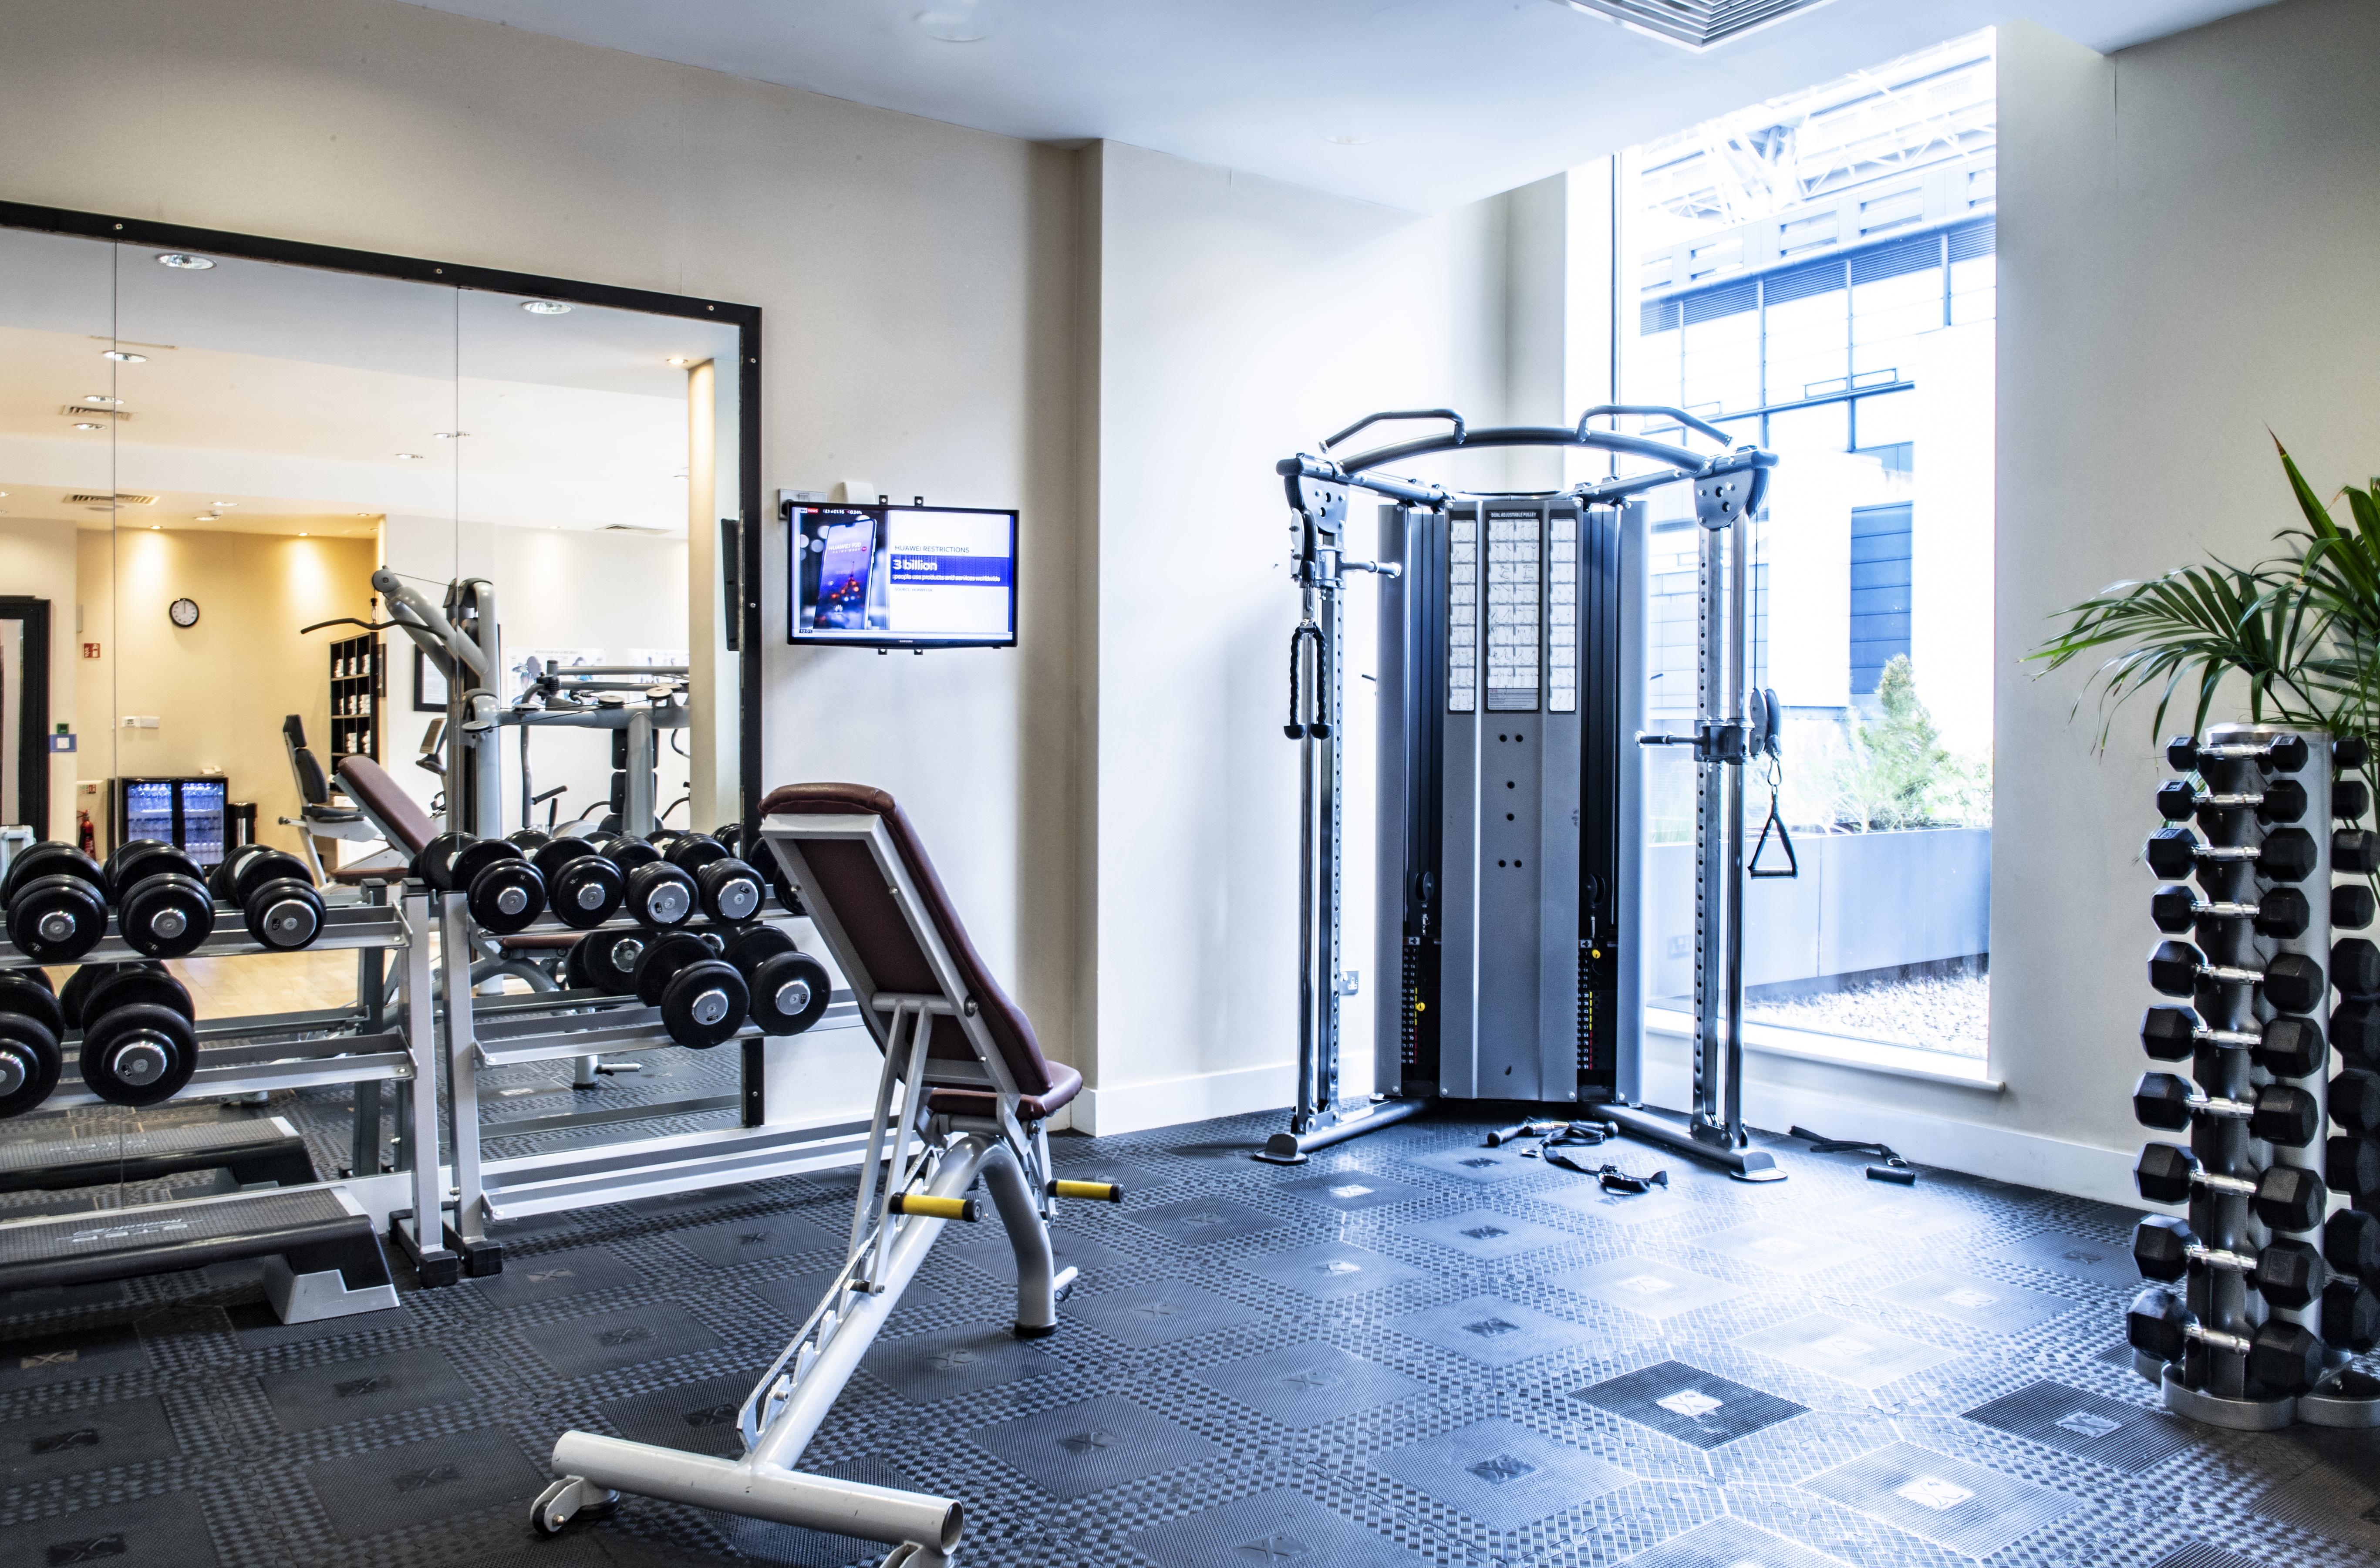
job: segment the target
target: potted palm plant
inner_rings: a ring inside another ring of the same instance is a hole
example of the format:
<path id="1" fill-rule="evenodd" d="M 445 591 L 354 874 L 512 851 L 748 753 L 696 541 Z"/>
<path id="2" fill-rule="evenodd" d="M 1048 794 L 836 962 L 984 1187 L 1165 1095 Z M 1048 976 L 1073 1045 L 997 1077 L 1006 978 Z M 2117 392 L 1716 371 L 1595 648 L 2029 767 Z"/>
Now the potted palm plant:
<path id="1" fill-rule="evenodd" d="M 2240 681 L 2250 721 L 2325 729 L 2335 735 L 2373 736 L 2380 726 L 2380 479 L 2362 491 L 2350 485 L 2326 505 L 2277 440 L 2281 464 L 2303 520 L 2277 534 L 2277 553 L 2244 568 L 2220 562 L 2183 566 L 2149 580 L 2119 582 L 2060 614 L 2064 628 L 2027 656 L 2055 670 L 2092 655 L 2103 655 L 2088 683 L 2100 696 L 2099 746 L 2106 746 L 2116 709 L 2136 695 L 2155 693 L 2152 737 L 2163 735 L 2169 711 L 2187 711 L 2192 734 L 2203 730 L 2228 681 Z M 2344 522 L 2332 514 L 2338 499 L 2345 502 Z"/>

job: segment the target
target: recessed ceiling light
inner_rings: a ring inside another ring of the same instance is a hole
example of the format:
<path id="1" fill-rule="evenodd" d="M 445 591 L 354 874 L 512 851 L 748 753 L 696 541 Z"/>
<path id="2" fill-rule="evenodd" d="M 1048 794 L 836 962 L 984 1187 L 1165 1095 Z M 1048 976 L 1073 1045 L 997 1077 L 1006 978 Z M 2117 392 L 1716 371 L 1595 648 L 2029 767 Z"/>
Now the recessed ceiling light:
<path id="1" fill-rule="evenodd" d="M 442 441 L 468 437 L 472 432 L 455 431 L 432 432 L 434 439 Z"/>
<path id="2" fill-rule="evenodd" d="M 73 424 L 72 428 L 78 431 L 91 432 L 100 430 L 103 428 L 100 423 L 90 421 L 78 421 Z"/>
<path id="3" fill-rule="evenodd" d="M 89 394 L 81 400 L 88 403 L 106 405 L 119 405 L 123 400 L 101 394 Z"/>
<path id="4" fill-rule="evenodd" d="M 691 363 L 690 357 L 683 355 L 674 355 L 667 358 L 664 363 L 672 367 L 684 367 Z"/>
<path id="5" fill-rule="evenodd" d="M 980 0 L 941 0 L 936 4 L 915 14 L 912 19 L 920 30 L 938 41 L 964 43 L 984 41 L 994 31 L 994 20 L 990 7 Z"/>
<path id="6" fill-rule="evenodd" d="M 297 536 L 300 538 L 305 538 L 309 537 L 308 531 L 300 530 Z"/>
<path id="7" fill-rule="evenodd" d="M 121 363 L 147 363 L 147 357 L 139 353 L 112 349 L 101 352 L 103 358 Z"/>
<path id="8" fill-rule="evenodd" d="M 225 508 L 236 506 L 237 503 L 233 501 L 225 500 L 218 500 L 210 504 L 214 508 Z"/>
<path id="9" fill-rule="evenodd" d="M 393 455 L 398 460 L 421 460 L 423 455 L 418 453 L 399 452 Z"/>
<path id="10" fill-rule="evenodd" d="M 212 259 L 182 252 L 166 252 L 155 257 L 159 263 L 172 269 L 199 271 L 211 270 L 217 264 Z"/>
<path id="11" fill-rule="evenodd" d="M 163 526 L 159 524 L 152 524 L 152 531 L 160 531 Z"/>
<path id="12" fill-rule="evenodd" d="M 528 313 L 542 316 L 557 316 L 570 312 L 573 307 L 567 303 L 547 299 L 530 299 L 522 302 L 520 308 Z"/>
<path id="13" fill-rule="evenodd" d="M 220 520 L 220 514 L 212 512 L 198 515 L 195 520 L 208 521 L 212 520 Z"/>

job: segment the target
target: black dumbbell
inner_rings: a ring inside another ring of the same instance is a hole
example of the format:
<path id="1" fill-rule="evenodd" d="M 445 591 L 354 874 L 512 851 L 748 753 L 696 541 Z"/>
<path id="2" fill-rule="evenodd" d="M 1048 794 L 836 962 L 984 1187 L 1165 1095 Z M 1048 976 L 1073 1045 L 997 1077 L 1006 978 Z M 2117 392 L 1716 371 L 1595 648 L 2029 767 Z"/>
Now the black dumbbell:
<path id="1" fill-rule="evenodd" d="M 831 1001 L 832 980 L 822 962 L 798 950 L 790 936 L 774 926 L 756 926 L 740 932 L 727 943 L 722 955 L 747 978 L 750 1016 L 766 1036 L 788 1036 L 807 1031 L 822 1017 Z"/>
<path id="2" fill-rule="evenodd" d="M 675 1043 L 696 1049 L 708 1049 L 735 1037 L 743 1027 L 749 1008 L 749 991 L 743 977 L 735 966 L 716 955 L 709 943 L 692 933 L 674 932 L 655 937 L 638 962 L 634 978 L 638 1000 L 661 1009 L 664 1028 Z"/>
<path id="3" fill-rule="evenodd" d="M 2380 1134 L 2380 1075 L 2365 1069 L 2350 1068 L 2342 1071 L 2328 1083 L 2326 1099 L 2329 1117 L 2335 1130 L 2359 1137 L 2370 1137 Z"/>
<path id="4" fill-rule="evenodd" d="M 431 885 L 463 893 L 469 915 L 484 930 L 500 935 L 522 931 L 545 912 L 548 892 L 542 876 L 517 846 L 501 838 L 470 841 L 446 856 L 439 869 L 444 881 L 433 880 Z"/>
<path id="5" fill-rule="evenodd" d="M 2158 1005 L 2145 1011 L 2140 1037 L 2146 1054 L 2158 1061 L 2174 1062 L 2189 1061 L 2199 1046 L 2252 1050 L 2255 1064 L 2278 1078 L 2302 1078 L 2321 1070 L 2327 1058 L 2323 1033 L 2312 1020 L 2289 1015 L 2277 1015 L 2253 1031 L 2206 1028 L 2196 1011 L 2189 1006 Z"/>
<path id="6" fill-rule="evenodd" d="M 2201 790 L 2186 780 L 2170 781 L 2157 788 L 2156 806 L 2161 817 L 2169 821 L 2185 821 L 2195 817 L 2203 822 L 2232 811 L 2253 810 L 2260 821 L 2267 823 L 2293 823 L 2303 818 L 2309 800 L 2303 784 L 2287 778 L 2265 781 L 2260 793 L 2218 793 Z"/>
<path id="7" fill-rule="evenodd" d="M 2330 980 L 2347 998 L 2380 998 L 2380 947 L 2364 938 L 2348 937 L 2335 941 L 2330 952 Z"/>
<path id="8" fill-rule="evenodd" d="M 2186 1203 L 2194 1189 L 2248 1198 L 2254 1215 L 2274 1231 L 2291 1234 L 2312 1231 L 2321 1222 L 2329 1197 L 2321 1178 L 2311 1171 L 2293 1166 L 2271 1166 L 2253 1179 L 2206 1173 L 2192 1150 L 2175 1145 L 2153 1142 L 2144 1146 L 2135 1166 L 2135 1185 L 2141 1197 L 2148 1202 L 2168 1205 Z"/>
<path id="9" fill-rule="evenodd" d="M 2291 1240 L 2274 1241 L 2253 1256 L 2204 1246 L 2183 1219 L 2150 1215 L 2137 1223 L 2131 1251 L 2143 1278 L 2165 1282 L 2184 1281 L 2192 1268 L 2241 1274 L 2276 1307 L 2293 1309 L 2310 1306 L 2323 1292 L 2327 1278 L 2321 1251 L 2308 1243 Z"/>
<path id="10" fill-rule="evenodd" d="M 2328 1344 L 2358 1354 L 2368 1352 L 2380 1343 L 2380 1295 L 2375 1295 L 2368 1279 L 2333 1279 L 2328 1282 L 2321 1297 L 2319 1322 L 2321 1337 Z"/>
<path id="11" fill-rule="evenodd" d="M 726 848 L 730 855 L 744 858 L 743 827 L 740 822 L 731 821 L 714 830 L 710 835 Z"/>
<path id="12" fill-rule="evenodd" d="M 2325 1262 L 2334 1272 L 2369 1281 L 2380 1280 L 2380 1215 L 2359 1209 L 2343 1209 L 2331 1215 L 2325 1223 L 2323 1247 Z"/>
<path id="13" fill-rule="evenodd" d="M 152 1105 L 171 1098 L 188 1084 L 197 1064 L 198 1045 L 191 998 L 180 982 L 158 967 L 127 966 L 101 977 L 81 1000 L 83 1027 L 79 1068 L 86 1086 L 103 1101 L 128 1106 Z"/>
<path id="14" fill-rule="evenodd" d="M 2334 768 L 2345 771 L 2359 770 L 2368 766 L 2371 752 L 2365 736 L 2350 735 L 2335 737 L 2331 744 L 2331 759 Z"/>
<path id="15" fill-rule="evenodd" d="M 586 930 L 599 926 L 616 913 L 625 893 L 625 878 L 619 868 L 583 839 L 557 838 L 540 847 L 531 861 L 546 881 L 549 907 L 568 926 Z"/>
<path id="16" fill-rule="evenodd" d="M 107 919 L 103 872 L 100 864 L 70 845 L 43 842 L 13 858 L 6 883 L 6 924 L 9 939 L 28 959 L 42 964 L 73 962 L 87 953 L 105 935 Z"/>
<path id="17" fill-rule="evenodd" d="M 310 946 L 320 936 L 325 918 L 324 904 L 304 862 L 285 852 L 262 846 L 244 846 L 242 853 L 218 869 L 214 890 L 219 897 L 240 907 L 245 929 L 260 945 L 276 951 L 297 951 Z"/>
<path id="18" fill-rule="evenodd" d="M 2334 830 L 2331 835 L 2331 855 L 2332 869 L 2339 874 L 2368 875 L 2380 869 L 2380 835 L 2370 830 L 2342 828 Z"/>
<path id="19" fill-rule="evenodd" d="M 716 839 L 704 834 L 661 829 L 653 837 L 661 848 L 662 857 L 690 873 L 713 861 L 728 857 L 731 852 Z"/>
<path id="20" fill-rule="evenodd" d="M 2334 929 L 2361 930 L 2370 926 L 2380 910 L 2375 905 L 2374 893 L 2369 886 L 2362 883 L 2339 883 L 2332 888 L 2330 895 L 2330 918 Z"/>
<path id="21" fill-rule="evenodd" d="M 64 1023 L 61 1008 L 42 970 L 28 969 L 0 971 L 0 1119 L 19 1115 L 38 1107 L 55 1088 L 62 1072 Z"/>
<path id="22" fill-rule="evenodd" d="M 2303 954 L 2286 953 L 2275 954 L 2263 969 L 2210 964 L 2197 948 L 2186 942 L 2171 941 L 2160 943 L 2149 958 L 2148 970 L 2151 986 L 2167 995 L 2191 995 L 2198 982 L 2261 985 L 2266 999 L 2282 1011 L 2303 1013 L 2319 1005 L 2327 992 L 2320 963 Z"/>
<path id="23" fill-rule="evenodd" d="M 758 918 L 770 891 L 757 869 L 736 857 L 722 857 L 709 860 L 693 870 L 698 903 L 705 917 L 730 926 Z"/>
<path id="24" fill-rule="evenodd" d="M 2303 893 L 2293 887 L 2275 887 L 2265 892 L 2255 904 L 2202 900 L 2187 883 L 2161 885 L 2151 898 L 2152 918 L 2160 930 L 2174 933 L 2188 931 L 2197 923 L 2242 918 L 2252 920 L 2258 934 L 2284 940 L 2300 937 L 2311 924 L 2311 907 Z"/>
<path id="25" fill-rule="evenodd" d="M 2370 809 L 2370 790 L 2362 781 L 2340 778 L 2332 786 L 2332 816 L 2338 820 L 2351 822 L 2362 819 Z"/>
<path id="26" fill-rule="evenodd" d="M 2364 1205 L 2380 1197 L 2380 1141 L 2341 1133 L 2329 1137 L 2325 1145 L 2325 1177 L 2332 1188 Z M 2305 1227 L 2276 1226 L 2275 1229 L 2301 1229 Z"/>
<path id="27" fill-rule="evenodd" d="M 2248 862 L 2270 882 L 2290 883 L 2303 881 L 2316 868 L 2319 849 L 2310 833 L 2300 828 L 2287 827 L 2272 830 L 2258 845 L 2214 846 L 2203 845 L 2189 828 L 2167 827 L 2152 833 L 2143 851 L 2148 864 L 2161 879 L 2180 880 L 2202 869 L 2228 863 Z"/>
<path id="28" fill-rule="evenodd" d="M 2166 754 L 2169 766 L 2179 773 L 2195 772 L 2203 760 L 2253 760 L 2266 772 L 2294 773 L 2305 767 L 2310 751 L 2302 735 L 2282 735 L 2268 741 L 2201 744 L 2192 735 L 2178 736 L 2168 742 Z"/>
<path id="29" fill-rule="evenodd" d="M 2250 1102 L 2209 1097 L 2177 1075 L 2158 1072 L 2142 1075 L 2131 1098 L 2137 1119 L 2143 1125 L 2172 1131 L 2186 1130 L 2197 1116 L 2247 1121 L 2252 1138 L 2285 1147 L 2298 1148 L 2311 1145 L 2321 1131 L 2322 1111 L 2311 1092 L 2281 1084 L 2259 1088 Z"/>
<path id="30" fill-rule="evenodd" d="M 2349 999 L 2331 1013 L 2328 1033 L 2329 1042 L 2345 1062 L 2380 1068 L 2380 1003 L 2371 999 Z"/>
<path id="31" fill-rule="evenodd" d="M 2256 1381 L 2289 1393 L 2301 1392 L 2313 1387 L 2325 1370 L 2323 1343 L 2311 1331 L 2294 1322 L 2274 1319 L 2258 1327 L 2252 1338 L 2204 1329 L 2174 1291 L 2155 1286 L 2136 1297 L 2127 1315 L 2127 1338 L 2133 1349 L 2157 1361 L 2180 1361 L 2192 1341 L 2247 1358 L 2250 1377 Z"/>
<path id="32" fill-rule="evenodd" d="M 134 949 L 152 958 L 179 957 L 198 949 L 214 930 L 215 903 L 199 866 L 182 852 L 165 845 L 150 844 L 136 847 L 129 845 L 111 857 L 105 868 L 117 914 L 118 932 Z"/>
<path id="33" fill-rule="evenodd" d="M 652 938 L 645 931 L 590 931 L 570 949 L 565 971 L 573 988 L 590 989 L 619 996 L 634 992 L 634 970 Z"/>
<path id="34" fill-rule="evenodd" d="M 506 841 L 514 845 L 525 856 L 533 857 L 537 850 L 552 840 L 552 835 L 539 830 L 525 828 L 505 835 Z"/>
<path id="35" fill-rule="evenodd" d="M 662 930 L 682 925 L 697 912 L 699 895 L 694 878 L 680 868 L 656 857 L 626 872 L 624 903 L 628 916 L 648 928 Z"/>
<path id="36" fill-rule="evenodd" d="M 631 872 L 642 866 L 660 861 L 662 857 L 661 850 L 650 842 L 625 834 L 616 834 L 597 841 L 599 851 L 625 872 Z"/>

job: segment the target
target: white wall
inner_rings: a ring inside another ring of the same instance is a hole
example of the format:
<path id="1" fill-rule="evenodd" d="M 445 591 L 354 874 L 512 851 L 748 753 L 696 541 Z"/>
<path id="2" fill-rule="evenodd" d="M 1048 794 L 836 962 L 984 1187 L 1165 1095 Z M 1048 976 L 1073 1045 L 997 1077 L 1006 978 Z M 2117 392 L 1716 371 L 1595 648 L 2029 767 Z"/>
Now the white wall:
<path id="1" fill-rule="evenodd" d="M 1297 748 L 1282 736 L 1288 638 L 1300 613 L 1288 568 L 1287 508 L 1273 462 L 1372 409 L 1451 405 L 1482 424 L 1502 416 L 1505 202 L 1487 202 L 1426 220 L 1110 143 L 1087 154 L 1085 211 L 1097 362 L 1086 383 L 1086 439 L 1097 441 L 1087 488 L 1085 566 L 1096 563 L 1094 740 L 1083 787 L 1095 884 L 1085 962 L 1096 961 L 1095 1044 L 1083 1058 L 1092 1080 L 1075 1121 L 1103 1132 L 1288 1103 L 1295 1052 Z M 1374 975 L 1346 1008 L 1354 1071 L 1363 1072 Z M 1350 893 L 1350 967 L 1367 968 L 1369 903 Z M 1366 730 L 1351 748 L 1350 794 L 1369 796 Z M 1370 553 L 1372 508 L 1362 505 L 1351 550 Z M 1350 658 L 1349 699 L 1369 701 L 1364 663 Z M 1368 857 L 1369 830 L 1350 826 L 1347 842 Z M 1348 607 L 1351 620 L 1372 614 L 1364 590 Z M 1501 476 L 1486 468 L 1461 471 L 1474 482 Z"/>

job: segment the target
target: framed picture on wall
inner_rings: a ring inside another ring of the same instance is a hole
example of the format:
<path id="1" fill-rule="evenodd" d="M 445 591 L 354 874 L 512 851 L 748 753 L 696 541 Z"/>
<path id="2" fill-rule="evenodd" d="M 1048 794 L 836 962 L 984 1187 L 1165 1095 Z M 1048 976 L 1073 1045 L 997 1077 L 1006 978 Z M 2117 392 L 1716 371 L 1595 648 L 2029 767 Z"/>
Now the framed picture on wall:
<path id="1" fill-rule="evenodd" d="M 413 710 L 417 711 L 444 713 L 448 706 L 447 684 L 443 674 L 427 660 L 425 650 L 417 645 L 413 649 L 414 691 Z"/>

